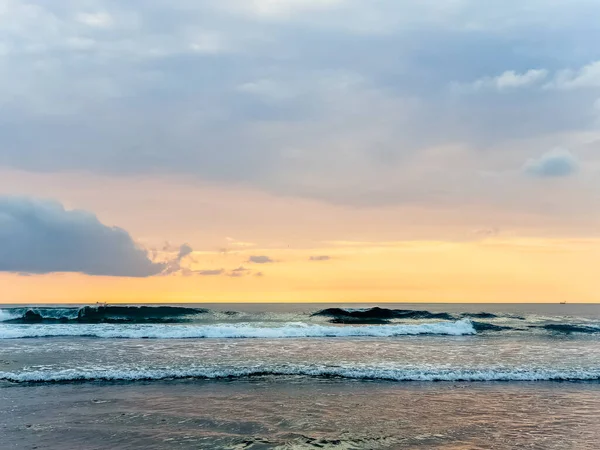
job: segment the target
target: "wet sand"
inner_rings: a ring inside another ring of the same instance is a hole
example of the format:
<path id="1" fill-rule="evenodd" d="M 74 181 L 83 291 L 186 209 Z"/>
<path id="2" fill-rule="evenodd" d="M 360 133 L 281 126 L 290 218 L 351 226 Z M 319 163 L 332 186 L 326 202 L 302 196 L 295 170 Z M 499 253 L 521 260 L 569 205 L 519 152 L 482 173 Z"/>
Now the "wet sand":
<path id="1" fill-rule="evenodd" d="M 0 388 L 0 430 L 2 449 L 166 449 L 260 449 L 283 448 L 386 449 L 404 448 L 427 449 L 511 449 L 515 448 L 554 449 L 595 449 L 600 441 L 600 383 L 517 382 L 501 383 L 406 383 L 308 379 L 300 377 L 278 378 L 259 378 L 230 381 L 166 381 L 123 383 L 84 383 L 25 385 L 3 384 Z"/>

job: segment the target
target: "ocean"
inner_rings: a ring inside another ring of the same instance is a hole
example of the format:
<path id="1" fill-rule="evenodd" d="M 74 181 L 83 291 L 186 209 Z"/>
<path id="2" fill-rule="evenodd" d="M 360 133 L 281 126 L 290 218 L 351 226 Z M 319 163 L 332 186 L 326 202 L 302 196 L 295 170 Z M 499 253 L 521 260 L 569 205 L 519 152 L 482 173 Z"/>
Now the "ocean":
<path id="1" fill-rule="evenodd" d="M 486 448 L 595 449 L 600 439 L 600 305 L 566 304 L 351 304 L 206 304 L 196 305 L 2 306 L 0 317 L 0 448 L 91 449 L 133 448 L 234 449 L 309 448 L 354 449 L 471 449 Z"/>

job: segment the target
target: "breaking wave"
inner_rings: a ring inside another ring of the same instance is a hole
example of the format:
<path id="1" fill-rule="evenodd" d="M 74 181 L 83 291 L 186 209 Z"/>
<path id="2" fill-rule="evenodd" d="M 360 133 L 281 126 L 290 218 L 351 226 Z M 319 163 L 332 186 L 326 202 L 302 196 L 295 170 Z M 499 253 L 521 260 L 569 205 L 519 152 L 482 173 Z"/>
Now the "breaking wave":
<path id="1" fill-rule="evenodd" d="M 443 312 L 438 313 L 422 310 L 407 310 L 391 309 L 376 307 L 366 309 L 357 309 L 327 308 L 313 313 L 313 316 L 323 316 L 330 317 L 335 321 L 340 322 L 344 320 L 356 322 L 361 321 L 380 320 L 384 321 L 392 319 L 429 319 L 454 320 L 457 318 L 451 314 Z"/>
<path id="2" fill-rule="evenodd" d="M 499 332 L 509 330 L 513 330 L 514 328 L 506 326 L 501 326 L 486 322 L 472 321 L 474 329 L 478 332 Z"/>
<path id="3" fill-rule="evenodd" d="M 454 314 L 446 312 L 433 312 L 425 310 L 412 310 L 392 309 L 377 307 L 362 309 L 339 308 L 327 308 L 313 313 L 312 316 L 319 316 L 330 317 L 330 323 L 386 323 L 391 320 L 395 319 L 404 320 L 410 319 L 425 320 L 430 319 L 445 320 L 474 319 L 497 319 L 503 317 L 523 320 L 523 318 L 510 315 L 501 315 L 488 312 L 467 312 Z"/>
<path id="4" fill-rule="evenodd" d="M 0 380 L 18 383 L 59 383 L 90 381 L 140 381 L 186 379 L 230 379 L 265 376 L 303 376 L 307 377 L 394 381 L 398 382 L 419 381 L 481 382 L 504 381 L 600 381 L 600 369 L 474 369 L 430 368 L 426 369 L 410 368 L 363 368 L 312 366 L 283 366 L 279 367 L 217 368 L 143 369 L 119 369 L 115 368 L 99 369 L 79 369 L 45 370 L 21 372 L 0 372 Z"/>
<path id="5" fill-rule="evenodd" d="M 491 313 L 487 312 L 479 312 L 477 313 L 462 313 L 461 315 L 464 317 L 474 318 L 483 319 L 492 319 L 500 317 L 496 314 Z"/>
<path id="6" fill-rule="evenodd" d="M 219 311 L 193 307 L 162 305 L 153 306 L 96 305 L 79 307 L 18 307 L 0 308 L 0 339 L 19 337 L 70 336 L 154 338 L 253 337 L 305 337 L 372 336 L 382 337 L 406 334 L 448 334 L 544 333 L 554 335 L 600 335 L 600 323 L 585 318 L 569 317 L 553 317 L 529 316 L 525 317 L 502 313 L 480 312 L 434 312 L 425 310 L 395 309 L 381 307 L 363 308 L 347 308 L 335 307 L 322 309 L 312 313 L 291 313 Z M 152 325 L 171 325 L 175 328 L 152 328 Z M 93 325 L 106 325 L 106 328 L 94 328 Z M 111 328 L 107 325 L 120 326 L 124 328 Z M 270 327 L 265 326 L 266 321 L 270 323 Z"/>
<path id="7" fill-rule="evenodd" d="M 207 309 L 171 306 L 85 306 L 80 308 L 75 307 L 67 308 L 9 308 L 0 310 L 0 322 L 5 322 L 22 324 L 55 323 L 175 323 L 190 321 L 194 316 L 207 313 Z"/>
<path id="8" fill-rule="evenodd" d="M 21 316 L 17 313 L 11 312 L 11 310 L 1 309 L 0 310 L 0 322 L 6 322 L 11 321 L 20 317 Z"/>
<path id="9" fill-rule="evenodd" d="M 105 338 L 145 338 L 168 339 L 205 338 L 293 338 L 334 337 L 390 337 L 406 335 L 446 335 L 455 336 L 476 334 L 476 330 L 468 319 L 450 322 L 427 323 L 415 325 L 329 326 L 300 323 L 283 323 L 277 326 L 258 326 L 261 324 L 235 324 L 189 325 L 135 324 L 124 325 L 102 324 L 85 324 L 73 325 L 69 324 L 8 326 L 0 326 L 0 339 L 51 337 L 71 336 Z"/>

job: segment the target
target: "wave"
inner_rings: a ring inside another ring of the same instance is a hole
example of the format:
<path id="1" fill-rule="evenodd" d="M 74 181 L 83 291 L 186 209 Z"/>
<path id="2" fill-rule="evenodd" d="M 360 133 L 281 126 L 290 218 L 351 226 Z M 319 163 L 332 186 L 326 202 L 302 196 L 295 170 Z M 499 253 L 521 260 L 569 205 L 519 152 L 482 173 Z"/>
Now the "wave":
<path id="1" fill-rule="evenodd" d="M 332 317 L 335 321 L 340 322 L 346 319 L 351 321 L 370 320 L 374 319 L 383 321 L 393 319 L 430 319 L 453 320 L 457 318 L 451 314 L 443 312 L 441 313 L 436 313 L 424 310 L 406 310 L 392 309 L 377 307 L 362 309 L 328 308 L 316 312 L 311 315 L 316 316 L 323 316 Z"/>
<path id="2" fill-rule="evenodd" d="M 461 316 L 464 317 L 474 318 L 483 319 L 492 319 L 500 317 L 496 314 L 491 313 L 487 312 L 479 312 L 477 313 L 462 313 Z"/>
<path id="3" fill-rule="evenodd" d="M 486 322 L 472 321 L 474 329 L 478 332 L 497 332 L 509 330 L 513 330 L 514 328 L 506 326 L 501 326 Z"/>
<path id="4" fill-rule="evenodd" d="M 370 325 L 368 324 L 375 325 L 382 325 L 391 323 L 388 319 L 370 318 L 365 318 L 343 317 L 336 317 L 329 320 L 328 319 L 328 323 L 334 324 L 349 325 Z"/>
<path id="5" fill-rule="evenodd" d="M 548 331 L 559 333 L 567 334 L 578 333 L 582 333 L 589 334 L 600 333 L 600 326 L 588 325 L 562 324 L 545 324 L 547 325 L 535 326 L 530 326 L 530 328 L 542 328 Z"/>
<path id="6" fill-rule="evenodd" d="M 10 310 L 4 309 L 0 309 L 0 322 L 4 322 L 11 321 L 20 317 L 21 317 L 21 315 L 13 312 Z"/>
<path id="7" fill-rule="evenodd" d="M 106 324 L 48 325 L 0 326 L 0 339 L 34 338 L 45 337 L 64 337 L 71 336 L 105 338 L 128 338 L 137 339 L 144 338 L 167 339 L 206 338 L 305 338 L 328 337 L 390 337 L 406 335 L 445 335 L 456 336 L 477 334 L 471 322 L 467 320 L 460 321 L 431 323 L 415 325 L 336 326 L 311 325 L 304 323 L 284 323 L 278 326 L 259 326 L 259 324 L 170 325 L 152 324 L 147 325 L 141 324 L 118 325 Z"/>
<path id="8" fill-rule="evenodd" d="M 303 337 L 352 335 L 338 330 L 349 327 L 349 332 L 383 337 L 397 334 L 457 334 L 449 331 L 437 332 L 436 327 L 445 327 L 444 323 L 469 323 L 468 332 L 463 325 L 459 334 L 524 333 L 544 333 L 555 335 L 600 334 L 600 323 L 583 318 L 569 317 L 543 317 L 535 316 L 526 318 L 504 313 L 500 314 L 485 312 L 433 312 L 425 310 L 393 309 L 378 307 L 358 309 L 336 307 L 319 310 L 309 315 L 305 313 L 275 313 L 223 311 L 181 306 L 159 306 L 96 305 L 79 307 L 20 307 L 0 308 L 0 339 L 15 337 L 71 336 L 172 338 L 189 337 L 272 337 Z M 177 325 L 175 329 L 111 329 L 66 328 L 62 326 L 105 325 L 162 325 Z M 301 322 L 295 328 L 303 325 L 309 327 L 318 325 L 323 328 L 309 328 L 305 335 L 298 331 L 285 331 L 286 326 L 295 321 Z M 402 327 L 413 326 L 434 326 L 434 329 L 424 332 L 404 332 Z M 233 336 L 217 336 L 221 331 Z M 236 322 L 250 322 L 254 327 Z M 269 322 L 272 326 L 268 329 L 263 322 Z M 20 325 L 32 327 L 26 331 Z M 184 324 L 195 328 L 181 328 Z M 391 329 L 387 326 L 396 326 L 402 328 Z M 15 326 L 10 330 L 3 325 Z M 43 328 L 47 325 L 58 328 Z M 280 331 L 263 331 L 271 329 Z"/>
<path id="9" fill-rule="evenodd" d="M 336 378 L 362 380 L 376 380 L 401 382 L 416 381 L 482 382 L 503 381 L 600 381 L 600 368 L 588 369 L 542 369 L 538 368 L 502 369 L 492 368 L 488 369 L 436 368 L 421 369 L 417 368 L 360 368 L 317 366 L 282 366 L 280 367 L 212 368 L 148 369 L 120 369 L 116 368 L 98 369 L 77 369 L 47 370 L 20 372 L 0 372 L 0 380 L 18 383 L 44 383 L 94 381 L 141 381 L 187 379 L 230 379 L 271 376 L 299 376 L 323 378 Z"/>
<path id="10" fill-rule="evenodd" d="M 23 324 L 56 323 L 85 323 L 89 324 L 98 323 L 176 323 L 189 321 L 192 316 L 207 313 L 207 309 L 170 306 L 86 306 L 79 308 L 10 308 L 0 310 L 0 322 Z"/>

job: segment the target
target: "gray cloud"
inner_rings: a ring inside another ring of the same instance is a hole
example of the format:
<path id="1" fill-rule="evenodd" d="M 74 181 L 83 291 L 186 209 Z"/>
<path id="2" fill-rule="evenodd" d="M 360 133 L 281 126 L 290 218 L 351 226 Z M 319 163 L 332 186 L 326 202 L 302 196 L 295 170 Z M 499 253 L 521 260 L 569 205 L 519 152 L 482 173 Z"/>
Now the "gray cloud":
<path id="1" fill-rule="evenodd" d="M 249 257 L 248 262 L 259 264 L 273 263 L 275 261 L 270 258 L 270 257 L 262 255 L 253 255 Z"/>
<path id="2" fill-rule="evenodd" d="M 528 174 L 541 177 L 563 177 L 571 175 L 577 171 L 579 167 L 579 164 L 577 159 L 570 151 L 562 149 L 555 149 L 544 154 L 540 157 L 536 159 L 531 159 L 524 165 L 524 171 Z"/>
<path id="3" fill-rule="evenodd" d="M 179 251 L 177 259 L 180 260 L 182 259 L 193 252 L 193 249 L 187 244 L 183 244 L 179 247 Z"/>
<path id="4" fill-rule="evenodd" d="M 244 267 L 244 266 L 240 266 L 232 270 L 227 273 L 227 276 L 231 277 L 236 278 L 242 277 L 248 275 L 252 272 L 251 270 Z"/>
<path id="5" fill-rule="evenodd" d="M 171 271 L 165 272 L 162 274 L 168 275 L 173 273 L 177 273 L 182 275 L 186 277 L 195 276 L 193 275 L 202 276 L 219 276 L 225 273 L 224 269 L 215 269 L 195 270 L 185 267 L 177 267 Z"/>
<path id="6" fill-rule="evenodd" d="M 486 204 L 502 196 L 502 189 L 481 181 L 480 171 L 493 172 L 518 165 L 532 154 L 557 145 L 578 150 L 577 132 L 597 132 L 597 116 L 589 99 L 599 97 L 600 28 L 596 25 L 600 3 L 580 0 L 570 2 L 477 0 L 447 2 L 402 0 L 338 1 L 297 0 L 289 2 L 226 0 L 216 2 L 180 0 L 141 1 L 97 0 L 91 3 L 9 0 L 3 8 L 3 19 L 12 26 L 0 28 L 0 166 L 40 172 L 86 171 L 112 175 L 151 174 L 249 186 L 278 194 L 316 198 L 335 203 L 358 205 L 479 201 Z M 460 160 L 445 156 L 458 147 L 462 151 Z M 468 96 L 451 88 L 470 85 Z"/>
<path id="7" fill-rule="evenodd" d="M 233 278 L 240 278 L 246 275 L 245 273 L 239 272 L 230 272 L 226 275 Z"/>
<path id="8" fill-rule="evenodd" d="M 216 269 L 214 270 L 202 270 L 194 271 L 194 273 L 195 273 L 202 276 L 216 276 L 221 275 L 225 272 L 224 271 L 223 269 Z"/>
<path id="9" fill-rule="evenodd" d="M 41 274 L 55 272 L 79 272 L 92 275 L 131 277 L 146 277 L 158 274 L 165 269 L 165 265 L 152 262 L 148 257 L 147 252 L 136 244 L 128 233 L 122 228 L 105 226 L 91 213 L 79 210 L 67 210 L 58 202 L 28 198 L 0 197 L 0 271 Z"/>
<path id="10" fill-rule="evenodd" d="M 310 256 L 309 260 L 312 261 L 327 261 L 331 259 L 331 257 L 326 255 L 320 255 L 316 256 Z"/>
<path id="11" fill-rule="evenodd" d="M 193 249 L 187 244 L 182 244 L 178 249 L 177 255 L 174 259 L 170 260 L 165 264 L 165 268 L 162 272 L 162 275 L 168 275 L 180 272 L 187 276 L 188 276 L 195 272 L 181 267 L 181 263 L 184 258 L 192 253 Z M 168 242 L 163 249 L 165 251 L 173 250 L 173 248 Z"/>

